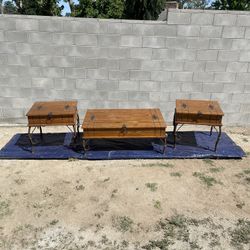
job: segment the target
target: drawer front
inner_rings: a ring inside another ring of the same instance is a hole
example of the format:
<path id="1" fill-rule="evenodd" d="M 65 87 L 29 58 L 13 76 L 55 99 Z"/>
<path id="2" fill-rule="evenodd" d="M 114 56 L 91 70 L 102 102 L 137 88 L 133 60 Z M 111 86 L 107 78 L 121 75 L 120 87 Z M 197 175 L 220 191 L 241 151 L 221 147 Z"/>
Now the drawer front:
<path id="1" fill-rule="evenodd" d="M 182 124 L 180 123 L 186 124 L 184 123 L 191 124 L 210 125 L 222 125 L 222 116 L 214 115 L 205 115 L 201 113 L 202 114 L 190 114 L 186 113 L 188 114 L 177 114 L 176 117 L 176 123 Z"/>
<path id="2" fill-rule="evenodd" d="M 46 116 L 47 117 L 29 117 L 28 120 L 30 126 L 34 126 L 39 125 L 43 126 L 50 125 L 68 125 L 75 124 L 75 120 L 74 116 L 54 116 L 50 117 Z"/>
<path id="3" fill-rule="evenodd" d="M 157 128 L 158 129 L 153 128 L 139 129 L 134 129 L 131 128 L 127 129 L 85 129 L 83 135 L 84 138 L 164 138 L 165 136 L 165 129 L 161 128 L 163 129 Z"/>

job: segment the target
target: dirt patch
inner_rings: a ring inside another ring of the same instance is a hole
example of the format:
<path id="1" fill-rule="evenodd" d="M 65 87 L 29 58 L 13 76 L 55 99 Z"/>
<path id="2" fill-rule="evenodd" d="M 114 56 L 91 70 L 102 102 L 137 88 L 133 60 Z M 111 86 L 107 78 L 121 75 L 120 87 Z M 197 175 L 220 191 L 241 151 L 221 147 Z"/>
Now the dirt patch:
<path id="1" fill-rule="evenodd" d="M 105 161 L 83 161 L 70 159 L 65 161 L 49 160 L 40 161 L 30 160 L 0 160 L 1 171 L 0 178 L 0 249 L 123 249 L 241 249 L 250 250 L 250 156 L 249 155 L 241 160 L 139 160 Z M 250 130 L 242 128 L 225 128 L 229 136 L 247 152 L 250 152 Z M 26 132 L 26 128 L 0 128 L 1 147 L 17 132 Z M 53 131 L 52 127 L 47 131 Z"/>

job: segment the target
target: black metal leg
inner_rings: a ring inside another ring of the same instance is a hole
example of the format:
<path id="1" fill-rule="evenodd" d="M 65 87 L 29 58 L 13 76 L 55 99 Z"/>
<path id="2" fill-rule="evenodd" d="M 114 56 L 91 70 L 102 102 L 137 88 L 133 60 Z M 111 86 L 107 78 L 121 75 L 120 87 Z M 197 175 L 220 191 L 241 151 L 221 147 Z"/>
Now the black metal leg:
<path id="1" fill-rule="evenodd" d="M 210 137 L 212 135 L 213 127 L 212 125 L 210 131 Z"/>
<path id="2" fill-rule="evenodd" d="M 176 120 L 176 113 L 174 114 L 173 125 L 174 126 L 173 133 L 173 138 L 174 142 L 173 140 L 174 145 L 174 149 L 176 145 L 176 131 L 178 123 L 177 125 Z"/>
<path id="3" fill-rule="evenodd" d="M 163 153 L 164 155 L 166 150 L 167 144 L 167 135 L 164 139 L 164 146 Z"/>
<path id="4" fill-rule="evenodd" d="M 221 126 L 219 126 L 219 131 L 217 139 L 215 144 L 215 148 L 214 151 L 218 150 L 217 149 L 217 146 L 221 136 Z"/>
<path id="5" fill-rule="evenodd" d="M 42 127 L 41 126 L 39 127 L 40 131 L 40 137 L 43 138 Z"/>
<path id="6" fill-rule="evenodd" d="M 33 146 L 35 145 L 32 139 L 31 128 L 29 125 L 28 130 L 28 135 L 31 145 L 32 154 L 34 151 L 34 147 Z"/>
<path id="7" fill-rule="evenodd" d="M 77 113 L 77 130 L 78 136 L 80 132 L 79 133 L 79 128 L 80 124 L 79 115 Z"/>
<path id="8" fill-rule="evenodd" d="M 89 149 L 88 144 L 87 146 L 88 140 L 84 139 L 83 140 L 83 148 L 84 152 L 88 151 Z"/>

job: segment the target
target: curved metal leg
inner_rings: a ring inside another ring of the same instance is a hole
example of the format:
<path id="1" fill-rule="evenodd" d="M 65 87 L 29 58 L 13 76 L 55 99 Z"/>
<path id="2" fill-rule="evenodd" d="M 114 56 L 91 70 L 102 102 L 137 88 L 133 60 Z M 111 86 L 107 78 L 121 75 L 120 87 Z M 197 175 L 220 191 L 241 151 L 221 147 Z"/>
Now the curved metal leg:
<path id="1" fill-rule="evenodd" d="M 88 141 L 89 140 L 83 139 L 83 148 L 84 152 L 88 151 L 89 150 L 88 143 L 87 145 Z"/>
<path id="2" fill-rule="evenodd" d="M 29 125 L 28 130 L 28 136 L 31 144 L 31 148 L 33 154 L 34 152 L 34 146 L 35 144 L 32 139 L 31 127 Z"/>
<path id="3" fill-rule="evenodd" d="M 218 150 L 217 149 L 217 146 L 219 142 L 221 135 L 221 126 L 219 126 L 219 130 L 217 139 L 215 145 L 214 151 Z"/>
<path id="4" fill-rule="evenodd" d="M 77 130 L 78 136 L 80 132 L 79 133 L 79 129 L 80 123 L 79 114 L 77 114 Z"/>
<path id="5" fill-rule="evenodd" d="M 177 125 L 176 122 L 176 113 L 174 114 L 173 125 L 174 126 L 173 133 L 173 138 L 174 142 L 173 140 L 174 146 L 175 149 L 176 145 L 176 131 L 178 123 Z"/>
<path id="6" fill-rule="evenodd" d="M 212 135 L 213 127 L 215 126 L 211 126 L 210 133 L 210 137 Z"/>
<path id="7" fill-rule="evenodd" d="M 40 131 L 40 137 L 43 138 L 42 127 L 41 126 L 39 127 Z"/>

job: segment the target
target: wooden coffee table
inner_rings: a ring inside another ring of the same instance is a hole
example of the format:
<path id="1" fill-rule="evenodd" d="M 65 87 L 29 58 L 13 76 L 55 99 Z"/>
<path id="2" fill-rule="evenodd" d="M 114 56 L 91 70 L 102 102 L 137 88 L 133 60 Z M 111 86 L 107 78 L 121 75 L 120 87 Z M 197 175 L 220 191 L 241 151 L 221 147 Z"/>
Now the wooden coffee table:
<path id="1" fill-rule="evenodd" d="M 28 118 L 28 134 L 31 144 L 35 145 L 32 139 L 32 134 L 36 128 L 40 128 L 40 135 L 42 139 L 42 127 L 45 126 L 68 126 L 66 127 L 72 126 L 75 139 L 77 135 L 77 130 L 79 133 L 79 118 L 77 108 L 77 101 L 50 101 L 48 102 L 35 102 L 30 109 L 26 115 Z M 33 126 L 34 130 L 31 132 Z"/>
<path id="2" fill-rule="evenodd" d="M 166 146 L 166 124 L 161 113 L 159 109 L 88 109 L 85 116 L 82 126 L 83 130 L 83 147 L 85 152 L 88 148 L 87 147 L 88 140 L 93 139 L 106 139 L 110 138 L 115 139 L 149 138 L 159 138 L 163 140 L 164 144 L 164 153 Z"/>
<path id="3" fill-rule="evenodd" d="M 211 126 L 210 135 L 211 137 L 213 128 L 218 127 L 219 131 L 217 139 L 215 143 L 215 152 L 221 135 L 222 119 L 224 114 L 220 107 L 219 103 L 217 101 L 201 100 L 176 100 L 176 106 L 173 123 L 174 127 L 174 147 L 176 144 L 176 131 L 178 124 L 185 124 L 204 125 Z"/>

